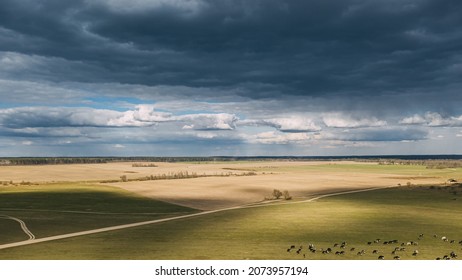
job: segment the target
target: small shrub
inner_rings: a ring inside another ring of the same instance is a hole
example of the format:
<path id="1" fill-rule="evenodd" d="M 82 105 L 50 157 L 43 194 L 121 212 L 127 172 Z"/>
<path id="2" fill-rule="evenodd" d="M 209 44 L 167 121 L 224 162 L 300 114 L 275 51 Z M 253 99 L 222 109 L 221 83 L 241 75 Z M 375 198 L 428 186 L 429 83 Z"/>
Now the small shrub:
<path id="1" fill-rule="evenodd" d="M 291 200 L 292 198 L 289 193 L 288 190 L 284 190 L 283 192 L 283 196 L 285 200 Z"/>

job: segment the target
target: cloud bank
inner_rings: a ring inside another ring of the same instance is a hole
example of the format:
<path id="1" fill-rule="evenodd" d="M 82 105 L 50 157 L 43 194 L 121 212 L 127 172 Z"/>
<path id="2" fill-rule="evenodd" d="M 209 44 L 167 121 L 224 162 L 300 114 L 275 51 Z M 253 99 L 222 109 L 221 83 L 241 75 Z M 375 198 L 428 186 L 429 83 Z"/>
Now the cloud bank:
<path id="1" fill-rule="evenodd" d="M 313 1 L 297 0 L 160 0 L 152 1 L 98 0 L 54 1 L 4 0 L 0 6 L 0 155 L 126 155 L 147 153 L 151 155 L 225 155 L 292 154 L 315 155 L 403 153 L 460 153 L 460 128 L 462 124 L 462 87 L 461 24 L 462 2 L 453 0 L 407 0 L 393 1 L 377 0 Z"/>

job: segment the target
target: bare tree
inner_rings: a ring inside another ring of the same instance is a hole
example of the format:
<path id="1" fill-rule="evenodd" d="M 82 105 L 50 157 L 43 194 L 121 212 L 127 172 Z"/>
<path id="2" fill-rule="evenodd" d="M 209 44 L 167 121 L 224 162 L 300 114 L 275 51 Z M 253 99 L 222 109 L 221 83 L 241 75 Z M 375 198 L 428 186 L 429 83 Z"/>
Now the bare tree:
<path id="1" fill-rule="evenodd" d="M 272 195 L 275 199 L 279 199 L 283 194 L 280 190 L 276 189 L 274 189 Z"/>

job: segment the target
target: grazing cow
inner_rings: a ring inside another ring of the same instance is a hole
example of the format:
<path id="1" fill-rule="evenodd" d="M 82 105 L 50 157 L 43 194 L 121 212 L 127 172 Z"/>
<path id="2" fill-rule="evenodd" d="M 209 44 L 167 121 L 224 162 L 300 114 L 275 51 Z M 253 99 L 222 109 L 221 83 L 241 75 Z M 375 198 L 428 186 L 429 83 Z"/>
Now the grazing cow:
<path id="1" fill-rule="evenodd" d="M 400 260 L 400 256 L 394 256 L 394 258 L 392 259 L 396 260 Z"/>
<path id="2" fill-rule="evenodd" d="M 303 257 L 306 258 L 306 256 L 307 255 L 303 254 Z"/>
<path id="3" fill-rule="evenodd" d="M 373 253 L 374 254 L 378 254 L 378 250 L 373 250 L 372 254 Z"/>
<path id="4" fill-rule="evenodd" d="M 441 260 L 441 258 L 439 257 L 437 257 L 436 260 Z"/>
<path id="5" fill-rule="evenodd" d="M 345 253 L 345 251 L 340 251 L 340 255 L 344 255 Z"/>
<path id="6" fill-rule="evenodd" d="M 455 243 L 455 240 L 451 240 L 450 243 L 453 244 Z"/>
<path id="7" fill-rule="evenodd" d="M 436 238 L 439 236 L 436 234 L 434 234 L 433 237 Z"/>
<path id="8" fill-rule="evenodd" d="M 379 243 L 381 240 L 382 239 L 377 239 L 373 242 L 375 243 Z"/>
<path id="9" fill-rule="evenodd" d="M 384 245 L 388 245 L 390 243 L 388 241 L 384 241 L 383 243 Z"/>
<path id="10" fill-rule="evenodd" d="M 372 242 L 367 242 L 368 245 L 372 245 Z"/>
<path id="11" fill-rule="evenodd" d="M 338 247 L 340 245 L 337 243 L 335 243 L 333 247 Z"/>
<path id="12" fill-rule="evenodd" d="M 442 241 L 447 242 L 448 240 L 449 239 L 445 236 L 444 235 L 441 239 Z"/>
<path id="13" fill-rule="evenodd" d="M 423 238 L 424 236 L 424 234 L 422 232 L 420 235 L 419 233 L 419 238 Z"/>
<path id="14" fill-rule="evenodd" d="M 418 250 L 414 250 L 413 254 L 411 255 L 416 256 L 417 256 L 419 252 Z"/>
<path id="15" fill-rule="evenodd" d="M 457 254 L 453 251 L 450 253 L 450 257 L 456 259 L 457 258 Z"/>
<path id="16" fill-rule="evenodd" d="M 355 247 L 353 247 L 349 250 L 351 251 L 355 251 Z"/>
<path id="17" fill-rule="evenodd" d="M 411 242 L 407 242 L 406 245 L 409 246 L 413 244 Z"/>
<path id="18" fill-rule="evenodd" d="M 311 244 L 311 242 L 308 246 L 309 250 L 313 253 L 316 253 L 316 249 L 314 245 L 315 244 Z"/>
<path id="19" fill-rule="evenodd" d="M 295 245 L 291 245 L 290 248 L 286 249 L 288 250 L 286 251 L 290 253 L 292 249 L 295 249 Z"/>
<path id="20" fill-rule="evenodd" d="M 299 249 L 295 252 L 298 254 L 300 254 L 301 250 L 302 249 Z"/>
<path id="21" fill-rule="evenodd" d="M 378 260 L 383 260 L 386 258 L 382 255 L 381 254 L 378 258 Z"/>

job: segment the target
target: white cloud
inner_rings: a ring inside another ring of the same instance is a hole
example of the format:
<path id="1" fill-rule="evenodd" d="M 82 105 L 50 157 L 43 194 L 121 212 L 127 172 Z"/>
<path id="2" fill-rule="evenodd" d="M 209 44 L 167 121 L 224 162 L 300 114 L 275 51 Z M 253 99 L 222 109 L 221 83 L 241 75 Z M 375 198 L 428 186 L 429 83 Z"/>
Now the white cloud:
<path id="1" fill-rule="evenodd" d="M 435 112 L 428 112 L 423 116 L 416 114 L 412 116 L 403 119 L 398 123 L 409 125 L 426 125 L 432 127 L 441 127 L 445 126 L 450 127 L 457 127 L 462 126 L 462 115 L 457 117 L 457 116 L 444 117 L 440 114 Z"/>
<path id="2" fill-rule="evenodd" d="M 156 112 L 153 105 L 143 104 L 136 106 L 136 110 L 134 111 L 133 112 L 133 118 L 140 121 L 145 122 L 160 122 L 171 121 L 172 119 L 172 114 L 168 113 L 160 112 Z"/>
<path id="3" fill-rule="evenodd" d="M 55 108 L 49 107 L 23 107 L 0 110 L 0 125 L 5 127 L 16 128 L 51 127 L 139 127 L 156 125 L 156 123 L 174 120 L 171 115 L 167 113 L 157 112 L 150 110 L 150 106 L 140 105 L 134 110 L 122 112 L 111 110 L 88 108 L 75 108 L 59 107 Z"/>
<path id="4" fill-rule="evenodd" d="M 452 122 L 451 119 L 452 118 L 445 118 L 438 113 L 428 112 L 425 116 L 426 121 L 429 126 L 450 126 Z"/>
<path id="5" fill-rule="evenodd" d="M 116 148 L 121 149 L 125 148 L 125 146 L 120 144 L 116 144 L 112 147 Z"/>
<path id="6" fill-rule="evenodd" d="M 154 111 L 154 107 L 150 105 L 138 105 L 135 109 L 122 112 L 112 110 L 108 110 L 89 108 L 73 108 L 59 107 L 55 108 L 47 107 L 25 107 L 6 109 L 0 109 L 0 126 L 16 129 L 35 128 L 66 127 L 143 127 L 154 126 L 163 122 L 175 122 L 184 125 L 183 129 L 204 130 L 235 130 L 238 119 L 234 114 L 221 113 L 213 114 L 192 114 L 175 116 L 169 113 Z"/>
<path id="7" fill-rule="evenodd" d="M 382 120 L 378 120 L 378 119 L 374 117 L 368 118 L 355 118 L 337 113 L 332 114 L 328 114 L 323 117 L 323 122 L 327 127 L 340 128 L 349 128 L 372 127 L 377 127 L 386 126 L 387 122 Z"/>
<path id="8" fill-rule="evenodd" d="M 426 120 L 421 116 L 417 114 L 414 115 L 410 117 L 407 117 L 399 121 L 400 124 L 411 125 L 419 124 L 423 124 L 426 123 Z"/>
<path id="9" fill-rule="evenodd" d="M 174 119 L 186 123 L 183 127 L 183 129 L 206 130 L 234 130 L 236 127 L 236 123 L 239 119 L 233 114 L 222 113 L 218 114 L 192 114 L 179 116 Z"/>

